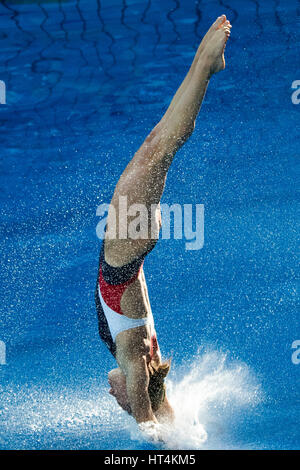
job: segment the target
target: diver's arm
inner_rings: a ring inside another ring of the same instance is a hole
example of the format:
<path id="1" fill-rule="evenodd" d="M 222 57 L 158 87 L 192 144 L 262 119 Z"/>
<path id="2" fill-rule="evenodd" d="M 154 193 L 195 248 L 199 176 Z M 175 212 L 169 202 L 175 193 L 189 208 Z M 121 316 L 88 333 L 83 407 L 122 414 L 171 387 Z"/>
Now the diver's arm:
<path id="1" fill-rule="evenodd" d="M 157 419 L 153 413 L 148 393 L 149 377 L 145 358 L 141 357 L 131 361 L 127 364 L 126 371 L 126 379 L 127 393 L 131 408 L 132 415 L 138 423 L 150 421 L 157 423 Z"/>
<path id="2" fill-rule="evenodd" d="M 159 423 L 170 424 L 174 422 L 175 418 L 175 413 L 168 400 L 166 396 L 164 401 L 159 408 L 155 413 L 156 418 Z"/>
<path id="3" fill-rule="evenodd" d="M 145 340 L 147 337 L 147 331 L 145 326 L 131 329 L 122 332 L 116 337 L 117 353 L 116 359 L 119 365 L 126 377 L 126 389 L 132 415 L 138 423 L 149 421 L 157 423 L 157 420 L 153 413 L 148 392 L 149 380 L 149 373 L 146 361 L 146 356 L 149 351 L 149 346 Z"/>

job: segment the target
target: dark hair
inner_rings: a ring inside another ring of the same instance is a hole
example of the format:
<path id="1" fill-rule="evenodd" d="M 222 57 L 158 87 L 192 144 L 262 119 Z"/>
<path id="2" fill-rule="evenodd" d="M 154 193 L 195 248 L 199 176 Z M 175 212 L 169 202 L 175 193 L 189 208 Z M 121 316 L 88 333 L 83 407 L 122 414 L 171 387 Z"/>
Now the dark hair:
<path id="1" fill-rule="evenodd" d="M 149 369 L 149 381 L 148 392 L 153 412 L 155 412 L 158 410 L 165 398 L 166 391 L 166 387 L 164 383 L 165 378 L 169 372 L 171 364 L 171 360 L 161 363 L 163 364 L 155 365 L 150 362 Z"/>

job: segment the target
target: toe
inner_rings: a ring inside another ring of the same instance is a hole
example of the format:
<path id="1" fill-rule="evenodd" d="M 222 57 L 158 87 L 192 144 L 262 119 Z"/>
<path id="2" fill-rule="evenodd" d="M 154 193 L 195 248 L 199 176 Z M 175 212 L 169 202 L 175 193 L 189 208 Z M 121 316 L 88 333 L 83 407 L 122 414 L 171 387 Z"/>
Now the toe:
<path id="1" fill-rule="evenodd" d="M 223 30 L 226 34 L 230 34 L 231 32 L 231 28 L 228 26 L 226 26 L 222 28 L 222 32 Z"/>
<path id="2" fill-rule="evenodd" d="M 226 21 L 226 17 L 227 16 L 223 15 L 219 17 L 218 17 L 215 23 L 215 25 L 216 29 L 220 28 L 224 23 Z"/>
<path id="3" fill-rule="evenodd" d="M 232 24 L 231 26 L 230 21 L 226 20 L 228 21 L 225 21 L 222 25 L 223 28 L 226 28 L 224 27 L 228 28 L 232 28 Z"/>

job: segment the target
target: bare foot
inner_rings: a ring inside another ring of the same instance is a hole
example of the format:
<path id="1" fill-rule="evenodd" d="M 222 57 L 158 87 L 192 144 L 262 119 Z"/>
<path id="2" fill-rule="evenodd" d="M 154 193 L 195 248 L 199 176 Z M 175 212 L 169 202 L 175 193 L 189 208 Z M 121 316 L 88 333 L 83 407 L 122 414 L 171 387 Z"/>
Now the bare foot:
<path id="1" fill-rule="evenodd" d="M 202 40 L 198 50 L 200 54 L 203 51 L 206 45 L 209 41 L 216 30 L 217 30 L 224 24 L 226 20 L 226 16 L 223 14 L 222 16 L 218 17 L 214 23 L 212 25 Z M 226 22 L 229 23 L 229 21 Z"/>
<path id="2" fill-rule="evenodd" d="M 211 74 L 217 73 L 225 68 L 225 62 L 224 53 L 227 41 L 230 36 L 231 25 L 229 21 L 225 21 L 221 23 L 217 29 L 214 29 L 207 39 L 206 43 L 201 55 L 207 60 L 209 65 Z"/>

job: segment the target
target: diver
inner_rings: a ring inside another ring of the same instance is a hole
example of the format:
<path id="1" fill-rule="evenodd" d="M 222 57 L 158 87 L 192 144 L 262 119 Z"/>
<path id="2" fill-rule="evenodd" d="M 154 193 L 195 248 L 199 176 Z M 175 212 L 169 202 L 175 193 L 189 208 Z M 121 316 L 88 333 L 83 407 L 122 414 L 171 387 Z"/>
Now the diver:
<path id="1" fill-rule="evenodd" d="M 161 226 L 160 202 L 163 192 L 169 167 L 177 151 L 191 136 L 210 78 L 216 73 L 225 68 L 224 50 L 232 28 L 230 23 L 223 14 L 213 24 L 201 42 L 188 73 L 176 93 L 163 117 L 150 133 L 128 164 L 116 185 L 107 216 L 107 222 L 99 260 L 99 271 L 95 294 L 100 336 L 116 360 L 118 367 L 109 372 L 108 379 L 111 388 L 109 392 L 123 409 L 133 416 L 138 424 L 170 423 L 174 418 L 174 412 L 167 398 L 165 379 L 170 369 L 170 361 L 162 361 L 154 325 L 143 267 L 144 259 L 154 247 L 158 239 Z M 120 215 L 122 211 L 121 202 L 125 198 L 129 207 L 136 205 L 145 207 L 148 212 L 148 237 L 128 237 L 128 226 L 134 215 L 128 216 L 128 220 Z"/>

